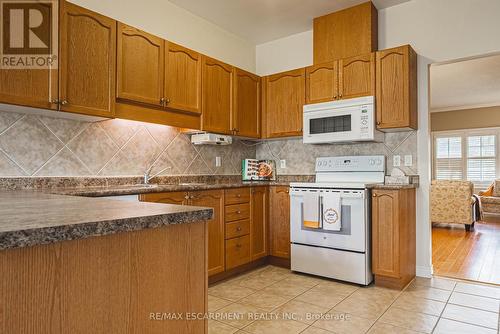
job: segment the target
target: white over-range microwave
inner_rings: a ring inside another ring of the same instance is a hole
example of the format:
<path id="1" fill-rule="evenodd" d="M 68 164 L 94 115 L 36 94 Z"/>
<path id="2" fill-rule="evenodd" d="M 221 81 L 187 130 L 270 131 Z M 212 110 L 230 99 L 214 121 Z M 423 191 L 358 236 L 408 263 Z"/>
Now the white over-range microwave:
<path id="1" fill-rule="evenodd" d="M 354 142 L 383 141 L 384 137 L 382 132 L 376 130 L 375 119 L 375 98 L 372 96 L 363 97 L 336 101 L 306 105 L 303 108 L 303 142 L 310 144 L 330 143 L 341 142 Z"/>

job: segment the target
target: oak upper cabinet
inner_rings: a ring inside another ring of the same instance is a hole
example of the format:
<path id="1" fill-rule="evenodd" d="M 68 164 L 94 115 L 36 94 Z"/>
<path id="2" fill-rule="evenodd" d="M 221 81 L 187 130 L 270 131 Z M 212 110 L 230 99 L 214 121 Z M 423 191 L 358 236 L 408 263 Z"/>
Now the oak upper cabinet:
<path id="1" fill-rule="evenodd" d="M 415 276 L 415 268 L 416 236 L 415 223 L 416 219 L 415 202 L 415 189 L 383 190 L 375 189 L 372 195 L 372 269 L 375 275 L 375 283 L 378 285 L 401 289 Z"/>
<path id="2" fill-rule="evenodd" d="M 303 107 L 305 103 L 305 68 L 301 68 L 268 76 L 264 78 L 265 122 L 265 136 L 269 138 L 298 136 L 302 135 L 302 129 Z"/>
<path id="3" fill-rule="evenodd" d="M 270 186 L 269 205 L 270 208 L 269 213 L 270 249 L 270 255 L 288 259 L 290 258 L 290 207 L 289 188 L 285 186 Z"/>
<path id="4" fill-rule="evenodd" d="M 202 130 L 212 132 L 226 134 L 231 134 L 232 93 L 233 89 L 233 67 L 217 60 L 204 56 L 202 56 Z"/>
<path id="5" fill-rule="evenodd" d="M 202 63 L 200 54 L 194 51 L 170 42 L 165 42 L 165 75 L 164 79 L 165 87 L 165 106 L 172 109 L 180 110 L 197 114 L 201 114 L 201 67 Z"/>
<path id="6" fill-rule="evenodd" d="M 238 136 L 254 138 L 260 138 L 261 133 L 260 129 L 261 117 L 261 78 L 258 76 L 237 68 L 234 68 L 234 84 L 233 91 L 234 97 L 233 114 L 232 121 L 233 119 L 232 130 L 233 134 Z"/>
<path id="7" fill-rule="evenodd" d="M 313 65 L 306 68 L 306 103 L 317 103 L 331 101 L 341 99 L 347 99 L 365 96 L 375 95 L 375 53 L 370 53 L 364 55 L 347 58 L 322 64 Z"/>
<path id="8" fill-rule="evenodd" d="M 365 96 L 375 96 L 375 53 L 371 53 L 362 55 L 338 60 L 338 74 L 339 90 L 338 99 L 347 99 Z"/>
<path id="9" fill-rule="evenodd" d="M 61 0 L 60 51 L 59 86 L 59 98 L 60 110 L 70 112 L 99 116 L 114 117 L 115 96 L 116 42 L 116 21 L 109 18 L 72 4 Z"/>
<path id="10" fill-rule="evenodd" d="M 417 59 L 415 51 L 408 45 L 376 52 L 376 90 L 377 128 L 383 131 L 413 129 L 418 129 L 417 108 Z"/>
<path id="11" fill-rule="evenodd" d="M 314 64 L 320 64 L 336 60 L 369 53 L 378 50 L 378 12 L 370 0 L 362 4 L 329 14 L 315 18 L 313 22 L 313 52 Z"/>
<path id="12" fill-rule="evenodd" d="M 123 100 L 156 106 L 163 107 L 164 103 L 164 47 L 165 43 L 162 39 L 122 23 L 118 23 L 117 54 L 117 92 L 116 97 Z"/>
<path id="13" fill-rule="evenodd" d="M 256 260 L 268 255 L 268 203 L 269 202 L 268 187 L 253 187 L 251 195 L 251 229 L 250 233 L 251 239 L 251 260 Z"/>
<path id="14" fill-rule="evenodd" d="M 225 271 L 225 245 L 224 212 L 224 190 L 211 190 L 209 191 L 202 191 L 190 192 L 190 205 L 213 208 L 214 211 L 212 219 L 207 222 L 208 226 L 208 275 L 210 276 Z"/>
<path id="15" fill-rule="evenodd" d="M 326 63 L 313 65 L 306 68 L 306 103 L 311 104 L 325 102 L 334 100 L 338 98 L 338 62 L 336 61 Z"/>

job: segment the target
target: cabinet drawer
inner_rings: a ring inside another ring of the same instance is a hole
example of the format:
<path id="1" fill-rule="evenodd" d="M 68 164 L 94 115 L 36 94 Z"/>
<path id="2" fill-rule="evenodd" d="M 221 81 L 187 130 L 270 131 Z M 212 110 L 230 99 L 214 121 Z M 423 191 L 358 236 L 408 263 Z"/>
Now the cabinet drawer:
<path id="1" fill-rule="evenodd" d="M 226 240 L 226 270 L 242 265 L 246 263 L 250 262 L 250 235 L 240 237 Z"/>
<path id="2" fill-rule="evenodd" d="M 247 235 L 250 233 L 250 221 L 248 220 L 240 220 L 242 221 L 237 221 L 229 223 L 226 223 L 225 228 L 225 239 L 229 239 L 242 236 Z"/>
<path id="3" fill-rule="evenodd" d="M 250 200 L 250 188 L 236 188 L 234 189 L 226 189 L 225 192 L 225 204 L 228 205 L 235 204 L 248 203 Z"/>
<path id="4" fill-rule="evenodd" d="M 250 206 L 251 205 L 248 203 L 243 204 L 225 205 L 225 221 L 227 222 L 250 218 Z"/>

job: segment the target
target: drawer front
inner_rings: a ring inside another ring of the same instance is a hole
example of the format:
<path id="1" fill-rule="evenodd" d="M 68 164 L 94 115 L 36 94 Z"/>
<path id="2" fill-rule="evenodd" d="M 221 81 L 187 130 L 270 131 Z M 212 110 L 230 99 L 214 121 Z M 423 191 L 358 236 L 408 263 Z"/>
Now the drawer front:
<path id="1" fill-rule="evenodd" d="M 250 262 L 250 235 L 240 237 L 226 240 L 226 270 L 245 264 Z"/>
<path id="2" fill-rule="evenodd" d="M 248 220 L 240 220 L 242 221 L 237 221 L 229 223 L 226 223 L 225 228 L 225 239 L 229 239 L 242 236 L 247 235 L 250 233 L 250 221 Z"/>
<path id="3" fill-rule="evenodd" d="M 235 204 L 248 203 L 250 200 L 250 188 L 248 187 L 249 188 L 244 188 L 226 189 L 225 192 L 225 204 L 228 205 Z"/>
<path id="4" fill-rule="evenodd" d="M 227 222 L 245 219 L 249 219 L 250 217 L 250 205 L 251 204 L 247 203 L 246 204 L 242 204 L 226 205 L 225 208 L 225 221 Z"/>

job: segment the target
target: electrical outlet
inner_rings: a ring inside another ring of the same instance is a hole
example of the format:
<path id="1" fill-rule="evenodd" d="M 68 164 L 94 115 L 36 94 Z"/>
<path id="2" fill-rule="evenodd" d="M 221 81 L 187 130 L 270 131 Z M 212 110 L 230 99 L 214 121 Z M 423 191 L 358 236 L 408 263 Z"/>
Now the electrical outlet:
<path id="1" fill-rule="evenodd" d="M 412 156 L 413 155 L 405 155 L 404 158 L 404 165 L 407 167 L 411 167 L 413 165 Z"/>
<path id="2" fill-rule="evenodd" d="M 280 160 L 280 167 L 281 169 L 285 169 L 287 168 L 286 165 L 286 160 Z"/>
<path id="3" fill-rule="evenodd" d="M 215 161 L 215 166 L 217 167 L 221 167 L 222 161 L 220 160 L 222 160 L 220 156 L 216 156 Z"/>
<path id="4" fill-rule="evenodd" d="M 394 155 L 393 158 L 393 167 L 400 167 L 401 165 L 401 156 L 399 155 Z"/>

